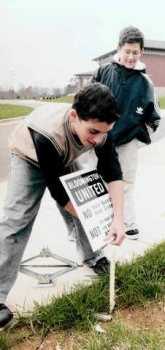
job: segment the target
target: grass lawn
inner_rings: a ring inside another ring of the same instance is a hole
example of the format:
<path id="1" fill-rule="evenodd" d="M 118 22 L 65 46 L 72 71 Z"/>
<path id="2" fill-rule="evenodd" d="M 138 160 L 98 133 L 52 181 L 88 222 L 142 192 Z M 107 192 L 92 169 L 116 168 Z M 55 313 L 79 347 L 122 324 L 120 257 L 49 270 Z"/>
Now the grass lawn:
<path id="1" fill-rule="evenodd" d="M 54 100 L 48 100 L 49 102 L 53 101 L 51 102 L 61 103 L 59 102 L 68 103 L 72 103 L 74 98 L 74 96 L 72 95 L 68 95 L 70 96 L 66 96 L 58 98 Z M 46 101 L 45 99 L 44 101 Z"/>
<path id="2" fill-rule="evenodd" d="M 58 98 L 55 100 L 44 100 L 46 103 L 46 101 L 49 102 L 65 102 L 72 103 L 73 101 L 74 96 L 72 94 L 71 96 L 67 96 L 59 98 Z M 165 97 L 160 97 L 158 98 L 160 106 L 161 109 L 165 109 Z"/>
<path id="3" fill-rule="evenodd" d="M 25 116 L 33 111 L 33 108 L 25 106 L 16 105 L 4 104 L 0 104 L 0 119 L 6 119 L 13 118 L 21 116 Z"/>
<path id="4" fill-rule="evenodd" d="M 165 109 L 165 97 L 159 97 L 160 108 L 163 109 Z"/>
<path id="5" fill-rule="evenodd" d="M 116 264 L 116 278 L 115 282 L 116 288 L 116 305 L 112 321 L 107 323 L 99 322 L 100 327 L 105 332 L 100 334 L 96 331 L 95 327 L 98 322 L 95 314 L 102 313 L 107 314 L 109 306 L 109 273 L 96 278 L 90 286 L 80 285 L 75 287 L 69 295 L 64 293 L 61 297 L 55 297 L 51 299 L 49 304 L 40 304 L 36 303 L 34 310 L 14 320 L 13 324 L 0 333 L 0 350 L 7 350 L 45 349 L 54 350 L 54 349 L 61 350 L 118 350 L 165 350 L 165 329 L 164 325 L 165 317 L 164 305 L 165 299 L 165 241 L 147 250 L 145 254 L 129 262 Z"/>
<path id="6" fill-rule="evenodd" d="M 6 119 L 13 118 L 21 116 L 25 116 L 29 114 L 33 109 L 33 108 L 25 106 L 18 105 L 4 104 L 0 104 L 0 119 Z M 71 96 L 67 96 L 55 99 L 56 100 L 43 100 L 43 102 L 60 103 L 62 102 L 67 103 L 72 103 L 74 98 L 74 97 L 72 94 Z M 160 97 L 159 99 L 160 107 L 161 109 L 165 109 L 165 97 Z"/>

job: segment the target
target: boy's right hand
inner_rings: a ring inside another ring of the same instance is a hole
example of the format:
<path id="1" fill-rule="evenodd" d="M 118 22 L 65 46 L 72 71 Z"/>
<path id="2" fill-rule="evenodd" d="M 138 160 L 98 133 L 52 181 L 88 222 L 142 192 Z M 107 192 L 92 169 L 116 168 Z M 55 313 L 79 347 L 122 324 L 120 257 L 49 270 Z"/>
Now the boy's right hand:
<path id="1" fill-rule="evenodd" d="M 77 211 L 76 213 L 75 209 L 72 204 L 70 200 L 65 206 L 64 208 L 71 214 L 72 214 L 72 215 L 77 217 Z"/>

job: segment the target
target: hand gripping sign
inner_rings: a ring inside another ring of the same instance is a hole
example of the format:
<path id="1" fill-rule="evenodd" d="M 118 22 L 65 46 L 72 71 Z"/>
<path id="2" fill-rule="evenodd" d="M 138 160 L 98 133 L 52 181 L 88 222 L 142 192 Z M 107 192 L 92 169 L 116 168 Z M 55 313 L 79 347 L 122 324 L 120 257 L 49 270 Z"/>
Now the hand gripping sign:
<path id="1" fill-rule="evenodd" d="M 111 199 L 105 184 L 100 176 L 95 169 L 88 171 L 82 170 L 60 177 L 60 179 L 75 209 L 82 224 L 88 238 L 93 251 L 95 251 L 102 248 L 105 244 L 104 238 L 105 238 L 109 231 L 109 227 L 112 221 L 113 217 L 113 213 Z"/>

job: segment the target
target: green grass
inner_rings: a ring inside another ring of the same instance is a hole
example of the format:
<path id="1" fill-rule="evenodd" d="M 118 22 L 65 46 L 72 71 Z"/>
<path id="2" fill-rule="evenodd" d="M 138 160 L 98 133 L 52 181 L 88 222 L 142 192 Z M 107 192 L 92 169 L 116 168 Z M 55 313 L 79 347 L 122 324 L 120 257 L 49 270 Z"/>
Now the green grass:
<path id="1" fill-rule="evenodd" d="M 23 116 L 25 116 L 29 114 L 33 111 L 33 108 L 25 106 L 16 105 L 6 104 L 0 104 L 0 120 L 3 119 L 8 119 Z M 72 103 L 73 101 L 73 96 L 67 96 L 59 98 L 58 98 L 54 100 L 43 100 L 43 102 L 48 102 L 59 103 L 63 102 L 68 103 Z"/>
<path id="2" fill-rule="evenodd" d="M 76 286 L 69 295 L 65 293 L 59 298 L 53 297 L 48 304 L 42 304 L 36 303 L 34 309 L 26 315 L 18 317 L 12 327 L 8 329 L 8 337 L 4 338 L 6 333 L 1 333 L 0 337 L 0 350 L 13 349 L 9 345 L 1 345 L 6 339 L 6 344 L 9 339 L 13 342 L 12 333 L 20 327 L 24 327 L 29 330 L 29 334 L 38 334 L 43 339 L 49 332 L 69 329 L 74 333 L 78 331 L 79 335 L 75 340 L 75 346 L 73 349 L 100 350 L 117 349 L 124 350 L 147 349 L 160 350 L 165 348 L 165 332 L 161 333 L 153 327 L 147 331 L 142 329 L 132 331 L 127 327 L 121 323 L 120 319 L 115 319 L 109 324 L 105 335 L 99 335 L 93 330 L 97 320 L 96 313 L 108 313 L 109 309 L 109 275 L 108 273 L 103 276 L 95 278 L 90 286 L 82 285 Z M 116 311 L 124 307 L 133 306 L 149 306 L 152 304 L 164 303 L 165 299 L 165 241 L 146 251 L 145 255 L 137 258 L 130 262 L 116 264 L 116 278 L 115 282 L 116 298 Z M 18 343 L 18 335 L 15 341 Z"/>
<path id="3" fill-rule="evenodd" d="M 6 119 L 18 117 L 22 116 L 26 116 L 26 115 L 31 113 L 33 110 L 33 108 L 24 106 L 16 105 L 4 104 L 0 104 L 0 119 Z"/>
<path id="4" fill-rule="evenodd" d="M 44 341 L 42 337 L 38 338 L 38 346 L 33 347 L 33 337 L 37 338 L 36 335 L 28 334 L 26 332 L 22 338 L 15 333 L 14 337 L 11 336 L 11 334 L 3 335 L 5 334 L 0 335 L 0 350 L 17 350 L 19 345 L 19 341 L 23 341 L 24 346 L 23 349 L 44 349 L 46 344 L 49 346 L 49 349 L 70 350 L 134 350 L 165 350 L 165 332 L 163 329 L 160 333 L 154 329 L 154 324 L 152 329 L 143 328 L 145 329 L 137 329 L 131 328 L 126 325 L 117 317 L 114 321 L 106 325 L 106 332 L 103 334 L 98 334 L 92 326 L 89 332 L 76 331 L 72 329 L 67 335 L 68 343 L 66 346 L 66 333 L 64 341 L 64 336 L 60 334 L 56 331 L 50 333 L 56 338 L 58 338 L 58 347 L 50 346 L 48 340 Z M 71 338 L 71 344 L 70 346 L 69 337 Z M 18 348 L 21 349 L 22 347 Z"/>
<path id="5" fill-rule="evenodd" d="M 29 114 L 33 109 L 34 108 L 24 106 L 16 105 L 4 104 L 0 104 L 0 119 L 6 119 L 13 118 L 21 116 L 25 116 Z M 59 103 L 63 102 L 68 103 L 72 103 L 74 98 L 74 96 L 67 96 L 59 98 L 58 98 L 54 100 L 43 100 L 43 102 L 48 102 Z M 165 97 L 160 97 L 159 100 L 160 105 L 161 109 L 165 109 Z"/>
<path id="6" fill-rule="evenodd" d="M 165 109 L 165 97 L 159 97 L 159 99 L 158 99 L 160 104 L 160 108 L 163 109 Z"/>
<path id="7" fill-rule="evenodd" d="M 70 96 L 59 97 L 61 98 L 54 99 L 48 100 L 50 99 L 46 100 L 43 100 L 45 103 L 46 101 L 50 102 L 61 103 L 59 102 L 64 103 L 72 103 L 74 98 L 74 96 L 72 95 L 68 95 Z"/>
<path id="8" fill-rule="evenodd" d="M 49 100 L 45 100 L 43 101 L 52 102 L 63 102 L 72 103 L 74 98 L 74 96 L 67 96 L 59 98 L 58 98 L 54 100 L 50 99 L 52 100 L 47 99 Z M 163 109 L 165 109 L 165 97 L 159 97 L 158 99 L 160 104 L 160 108 Z"/>
<path id="9" fill-rule="evenodd" d="M 82 349 L 89 350 L 111 350 L 109 349 L 116 350 L 147 350 L 145 349 L 154 350 L 165 350 L 165 331 L 161 335 L 153 329 L 151 330 L 137 330 L 131 329 L 126 326 L 119 321 L 121 320 L 115 320 L 114 322 L 109 324 L 106 328 L 106 333 L 101 335 L 101 336 L 93 330 L 88 334 L 80 339 L 75 346 L 73 350 L 78 350 Z"/>
<path id="10" fill-rule="evenodd" d="M 90 287 L 82 285 L 78 286 L 70 295 L 64 294 L 59 298 L 54 297 L 49 305 L 40 305 L 37 303 L 32 313 L 27 316 L 22 322 L 33 324 L 33 328 L 45 330 L 50 328 L 61 329 L 72 327 L 87 330 L 96 319 L 94 314 L 102 312 L 107 313 L 109 309 L 109 274 L 105 274 L 105 275 L 94 281 Z M 139 257 L 130 263 L 116 264 L 116 308 L 131 306 L 142 306 L 151 301 L 157 302 L 163 299 L 165 295 L 165 241 L 163 243 L 153 247 L 152 249 L 149 249 L 143 257 Z"/>

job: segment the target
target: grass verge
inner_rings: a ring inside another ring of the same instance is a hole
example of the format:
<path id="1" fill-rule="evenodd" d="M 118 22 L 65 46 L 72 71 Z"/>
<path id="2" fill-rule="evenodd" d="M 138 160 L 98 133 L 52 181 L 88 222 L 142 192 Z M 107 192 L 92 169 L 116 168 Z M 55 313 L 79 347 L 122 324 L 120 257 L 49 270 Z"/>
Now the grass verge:
<path id="1" fill-rule="evenodd" d="M 54 100 L 53 99 L 43 100 L 46 102 L 55 102 L 59 103 L 61 102 L 68 103 L 72 103 L 74 98 L 74 95 L 69 95 L 71 96 L 66 96 L 58 98 Z M 165 97 L 159 97 L 158 99 L 160 106 L 161 109 L 165 109 Z"/>
<path id="2" fill-rule="evenodd" d="M 43 340 L 49 334 L 54 331 L 62 331 L 67 330 L 74 333 L 79 334 L 74 341 L 74 347 L 65 349 L 75 349 L 104 350 L 112 348 L 122 350 L 129 349 L 144 349 L 148 344 L 148 349 L 152 349 L 156 350 L 165 348 L 165 336 L 164 331 L 160 332 L 154 328 L 153 323 L 153 329 L 133 331 L 116 318 L 107 326 L 106 334 L 100 336 L 95 332 L 94 327 L 97 321 L 95 314 L 101 312 L 108 313 L 109 307 L 109 275 L 107 274 L 94 280 L 91 286 L 80 285 L 72 290 L 71 294 L 63 294 L 60 298 L 53 297 L 49 304 L 36 304 L 33 310 L 24 316 L 20 316 L 9 328 L 0 335 L 0 350 L 15 349 L 13 343 L 13 336 L 12 339 L 12 347 L 6 345 L 2 346 L 2 342 L 5 342 L 6 332 L 8 332 L 8 343 L 10 338 L 15 331 L 22 327 L 28 331 L 27 339 L 32 335 L 37 335 Z M 131 262 L 127 262 L 123 264 L 117 263 L 116 270 L 116 310 L 120 310 L 124 307 L 133 306 L 144 306 L 159 302 L 164 303 L 165 291 L 165 242 L 164 242 L 146 251 L 145 255 L 137 258 Z M 16 341 L 18 347 L 18 335 Z M 164 348 L 160 346 L 164 343 Z"/>
<path id="3" fill-rule="evenodd" d="M 34 108 L 24 106 L 7 104 L 0 104 L 0 119 L 7 119 L 21 116 L 25 116 L 30 113 L 33 109 Z M 60 103 L 64 102 L 65 103 L 72 103 L 73 101 L 74 96 L 72 94 L 71 96 L 67 96 L 55 99 L 56 100 L 43 100 L 43 102 L 47 102 Z M 163 109 L 165 109 L 165 97 L 159 97 L 160 108 Z"/>
<path id="4" fill-rule="evenodd" d="M 33 111 L 33 108 L 24 106 L 16 105 L 4 104 L 0 104 L 0 119 L 9 119 L 21 116 L 25 116 Z"/>
<path id="5" fill-rule="evenodd" d="M 47 102 L 62 103 L 73 103 L 74 95 L 70 95 L 68 96 L 61 97 L 54 99 L 46 99 L 48 100 L 44 99 L 43 101 L 45 102 L 47 101 Z"/>
<path id="6" fill-rule="evenodd" d="M 160 108 L 163 109 L 165 109 L 165 97 L 159 97 L 159 99 L 158 99 L 160 104 Z"/>

